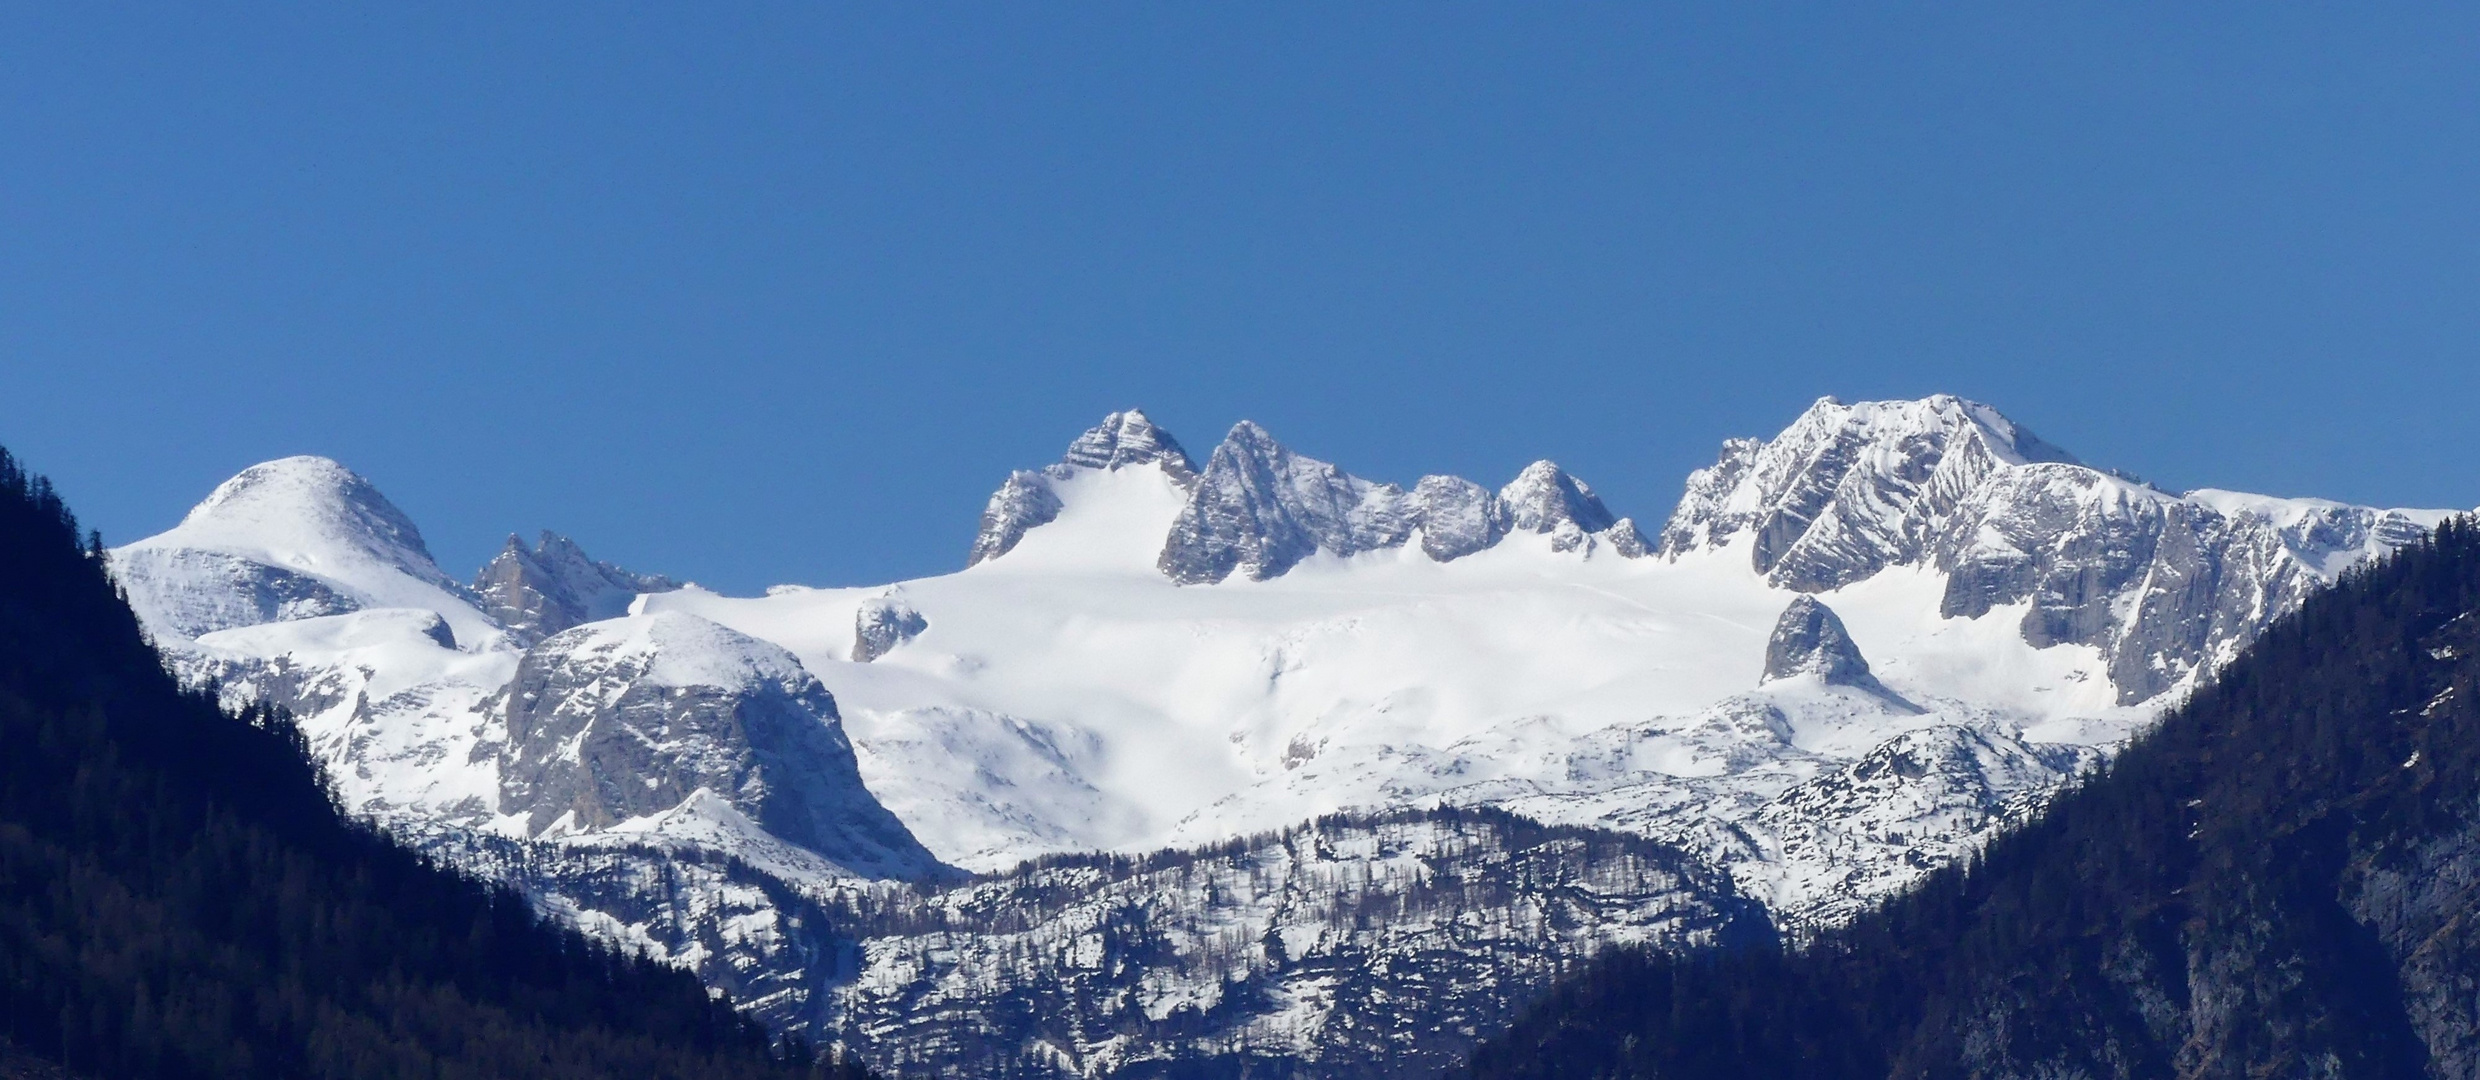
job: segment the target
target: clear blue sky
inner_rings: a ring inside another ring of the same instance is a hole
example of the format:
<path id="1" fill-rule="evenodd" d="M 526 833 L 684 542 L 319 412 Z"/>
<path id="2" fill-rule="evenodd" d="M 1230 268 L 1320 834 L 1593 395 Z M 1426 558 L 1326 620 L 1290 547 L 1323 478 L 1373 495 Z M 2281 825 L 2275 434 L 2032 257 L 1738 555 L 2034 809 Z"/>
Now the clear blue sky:
<path id="1" fill-rule="evenodd" d="M 361 469 L 418 519 L 450 572 L 468 574 L 510 530 L 562 529 L 599 555 L 741 591 L 773 582 L 862 583 L 959 566 L 984 496 L 1013 468 L 1040 465 L 1108 409 L 1142 404 L 1202 456 L 1236 418 L 1378 480 L 1449 471 L 1495 483 L 1547 455 L 1597 484 L 1620 512 L 1658 520 L 1724 436 L 1774 432 L 1810 400 L 1955 392 L 1992 402 L 2064 447 L 2161 481 L 2418 505 L 2480 504 L 2480 8 L 2371 5 L 1861 5 L 795 5 L 309 5 L 233 13 L 190 5 L 12 4 L 0 10 L 0 441 L 58 480 L 88 521 L 119 542 L 165 527 L 219 479 L 258 459 L 308 451 Z"/>

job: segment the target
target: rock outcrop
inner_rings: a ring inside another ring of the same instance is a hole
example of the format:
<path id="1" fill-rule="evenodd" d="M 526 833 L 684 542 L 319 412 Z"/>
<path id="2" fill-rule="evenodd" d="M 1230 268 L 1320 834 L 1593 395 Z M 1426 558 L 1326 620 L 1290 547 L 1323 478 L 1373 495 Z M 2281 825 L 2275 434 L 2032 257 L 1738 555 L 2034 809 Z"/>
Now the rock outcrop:
<path id="1" fill-rule="evenodd" d="M 854 873 L 876 877 L 916 878 L 934 870 L 937 862 L 865 788 L 831 696 L 787 651 L 694 616 L 666 612 L 577 627 L 550 637 L 526 654 L 504 696 L 508 738 L 501 771 L 501 813 L 523 816 L 531 836 L 597 831 L 676 810 L 703 792 L 776 837 L 805 848 Z"/>
<path id="2" fill-rule="evenodd" d="M 855 611 L 855 641 L 850 654 L 851 661 L 866 663 L 876 659 L 928 629 L 927 618 L 900 599 L 891 596 L 875 598 L 864 602 Z"/>
<path id="3" fill-rule="evenodd" d="M 1761 683 L 1812 675 L 1825 685 L 1850 687 L 1882 694 L 1888 693 L 1871 672 L 1870 667 L 1837 614 L 1830 607 L 1810 596 L 1798 596 L 1786 607 L 1768 641 Z"/>
<path id="4" fill-rule="evenodd" d="M 1401 488 L 1355 478 L 1334 465 L 1291 452 L 1255 423 L 1242 420 L 1216 449 L 1170 533 L 1158 564 L 1164 574 L 1180 584 L 1216 583 L 1236 572 L 1254 581 L 1278 576 L 1319 550 L 1342 556 L 1403 544 L 1417 523 L 1417 514 Z"/>

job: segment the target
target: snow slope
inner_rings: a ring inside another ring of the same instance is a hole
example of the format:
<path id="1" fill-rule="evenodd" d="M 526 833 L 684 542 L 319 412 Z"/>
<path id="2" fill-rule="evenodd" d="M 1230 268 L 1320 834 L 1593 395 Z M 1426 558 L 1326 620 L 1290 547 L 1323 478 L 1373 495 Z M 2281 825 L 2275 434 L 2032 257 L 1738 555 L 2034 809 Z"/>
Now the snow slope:
<path id="1" fill-rule="evenodd" d="M 1305 821 L 1469 806 L 1648 839 L 1716 868 L 1790 927 L 1833 921 L 1966 851 L 2116 746 L 2316 586 L 2431 529 L 2443 514 L 2211 491 L 2176 494 L 2082 464 L 1984 405 L 1939 396 L 1912 402 L 1818 403 L 1772 440 L 1732 440 L 1649 540 L 1577 478 L 1541 461 L 1500 487 L 1435 475 L 1404 486 L 1357 478 L 1241 422 L 1202 468 L 1137 411 L 1111 414 L 1050 466 L 1008 475 L 960 572 L 866 588 L 782 587 L 738 598 L 594 562 L 561 537 L 511 547 L 467 587 L 437 570 L 412 523 L 358 476 L 325 459 L 291 458 L 245 470 L 169 531 L 112 552 L 133 603 L 186 677 L 294 708 L 350 806 L 473 866 L 534 887 L 551 909 L 757 994 L 783 1022 L 874 1024 L 867 1042 L 903 1062 L 909 1036 L 888 1003 L 936 991 L 946 1023 L 981 1030 L 1090 960 L 1063 936 L 1052 953 L 922 938 L 907 923 L 856 947 L 864 957 L 937 956 L 903 981 L 816 997 L 808 959 L 845 946 L 799 931 L 798 903 L 854 903 L 878 913 L 948 905 L 937 863 L 995 873 L 1040 856 L 1248 844 L 1262 855 Z M 1146 977 L 1149 996 L 1204 1000 L 1212 982 L 1267 976 L 1272 954 L 1214 947 Z M 1381 986 L 1374 965 L 1420 964 L 1414 943 L 1321 960 L 1282 994 Z M 1253 918 L 1222 893 L 1144 899 L 1146 871 L 1111 886 L 1129 903 L 1204 921 Z M 1570 956 L 1601 938 L 1595 927 L 1517 920 L 1525 955 Z M 1033 866 L 982 885 L 997 908 L 1043 910 L 1046 871 Z M 1305 1047 L 1343 1045 L 1311 1017 L 1233 1016 Z M 1155 1051 L 1102 1034 L 1055 1051 L 1076 1062 L 1138 1061 Z M 1369 868 L 1380 894 L 1414 896 L 1433 867 Z M 1609 914 L 1620 922 L 1668 917 L 1650 907 Z M 1197 1047 L 1245 1034 L 1208 1026 Z M 920 892 L 854 878 L 917 879 Z"/>

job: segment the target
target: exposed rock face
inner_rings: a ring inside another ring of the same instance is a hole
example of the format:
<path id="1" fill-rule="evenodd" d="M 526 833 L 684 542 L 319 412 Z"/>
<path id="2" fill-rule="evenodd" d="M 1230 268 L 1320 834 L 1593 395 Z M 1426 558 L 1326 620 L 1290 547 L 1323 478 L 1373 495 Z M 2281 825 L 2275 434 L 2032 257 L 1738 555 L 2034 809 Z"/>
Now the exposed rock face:
<path id="1" fill-rule="evenodd" d="M 1421 478 L 1412 494 L 1412 503 L 1420 524 L 1423 551 L 1436 561 L 1445 562 L 1495 546 L 1511 526 L 1505 504 L 1480 485 L 1455 477 L 1434 475 Z"/>
<path id="2" fill-rule="evenodd" d="M 545 530 L 530 550 L 512 533 L 502 552 L 479 572 L 470 588 L 483 611 L 508 628 L 519 643 L 527 645 L 580 624 L 624 615 L 637 595 L 675 590 L 680 584 L 664 576 L 638 574 L 591 558 L 572 540 Z"/>
<path id="3" fill-rule="evenodd" d="M 1847 405 L 1823 398 L 1773 441 L 1734 440 L 1716 465 L 1691 476 L 1688 494 L 1664 530 L 1661 551 L 1672 554 L 1750 534 L 1755 568 L 1777 586 L 1818 592 L 1862 580 L 1889 566 L 1920 562 L 1939 525 L 1980 482 L 2006 465 L 2073 460 L 1985 406 L 1942 395 L 1921 400 Z"/>
<path id="4" fill-rule="evenodd" d="M 980 527 L 968 559 L 968 567 L 1005 554 L 1019 543 L 1027 531 L 1055 520 L 1064 507 L 1043 473 L 1021 470 L 1012 474 L 990 498 L 981 517 Z"/>
<path id="5" fill-rule="evenodd" d="M 363 603 L 341 586 L 306 573 L 221 552 L 176 548 L 151 548 L 116 552 L 114 571 L 142 618 L 160 640 L 196 637 L 230 628 L 335 615 L 359 610 Z"/>
<path id="6" fill-rule="evenodd" d="M 1653 553 L 1653 547 L 1642 535 L 1631 518 L 1619 518 L 1602 535 L 1602 539 L 1608 542 L 1614 552 L 1625 558 L 1641 558 Z"/>
<path id="7" fill-rule="evenodd" d="M 1987 407 L 1942 395 L 1918 401 L 1847 404 L 1823 399 L 1773 441 L 1733 440 L 1715 466 L 1696 472 L 1661 538 L 1660 552 L 1673 557 L 1699 549 L 1745 542 L 1756 570 L 1777 586 L 1811 592 L 1841 588 L 1894 566 L 1928 565 L 1948 575 L 1942 614 L 1977 618 L 2002 605 L 2029 604 L 2021 632 L 2032 645 L 2084 644 L 2103 650 L 2122 703 L 2149 700 L 2198 670 L 2231 657 L 2260 629 L 2343 568 L 2423 534 L 2436 516 L 2202 492 L 2181 496 L 2083 465 Z"/>
<path id="8" fill-rule="evenodd" d="M 1356 478 L 1328 463 L 1297 454 L 1279 444 L 1260 426 L 1244 420 L 1219 444 L 1170 533 L 1158 565 L 1174 581 L 1184 584 L 1218 582 L 1236 571 L 1255 581 L 1276 577 L 1319 550 L 1343 556 L 1405 543 L 1418 519 L 1402 488 Z"/>
<path id="9" fill-rule="evenodd" d="M 1549 460 L 1533 462 L 1499 493 L 1507 507 L 1512 527 L 1528 532 L 1552 534 L 1554 549 L 1564 551 L 1585 545 L 1586 536 L 1612 527 L 1617 521 L 1591 489 Z"/>
<path id="10" fill-rule="evenodd" d="M 1061 467 L 1105 470 L 1154 463 L 1176 479 L 1186 480 L 1195 476 L 1192 463 L 1179 443 L 1167 432 L 1152 423 L 1142 411 L 1133 409 L 1107 415 L 1102 423 L 1082 434 L 1070 445 L 1061 462 Z"/>
<path id="11" fill-rule="evenodd" d="M 1496 495 L 1467 480 L 1445 476 L 1425 477 L 1409 495 L 1395 485 L 1370 482 L 1284 448 L 1259 426 L 1243 420 L 1216 449 L 1167 540 L 1158 566 L 1181 585 L 1218 582 L 1237 572 L 1254 581 L 1279 576 L 1318 551 L 1340 556 L 1401 546 L 1417 531 L 1425 553 L 1442 563 L 1491 547 L 1513 530 L 1550 534 L 1556 551 L 1590 550 L 1603 537 L 1622 555 L 1646 550 L 1632 523 L 1617 522 L 1589 488 L 1550 462 L 1537 462 Z"/>
<path id="12" fill-rule="evenodd" d="M 929 624 L 926 618 L 902 600 L 892 597 L 881 597 L 864 602 L 856 611 L 855 643 L 850 658 L 855 662 L 871 662 L 926 630 Z"/>
<path id="13" fill-rule="evenodd" d="M 1453 810 L 1336 818 L 1207 850 L 1146 856 L 1059 859 L 935 894 L 890 897 L 834 922 L 859 934 L 858 974 L 815 1010 L 819 1023 L 888 1075 L 1283 1075 L 1292 1070 L 1334 1079 L 1429 1076 L 1453 1066 L 1481 1033 L 1495 1030 L 1566 966 L 1610 944 L 1703 945 L 1770 933 L 1760 909 L 1733 894 L 1727 879 L 1681 853 L 1648 841 L 1595 830 L 1547 828 L 1506 814 Z"/>
<path id="14" fill-rule="evenodd" d="M 1814 675 L 1828 685 L 1877 688 L 1877 680 L 1838 616 L 1831 608 L 1807 595 L 1795 598 L 1786 608 L 1769 640 L 1761 683 L 1805 675 Z"/>
<path id="15" fill-rule="evenodd" d="M 1934 564 L 1949 575 L 1942 614 L 1977 618 L 1999 604 L 2029 604 L 2021 626 L 2025 640 L 2037 646 L 2065 643 L 2095 645 L 2109 659 L 2111 678 L 2124 702 L 2145 701 L 2201 667 L 2224 662 L 2274 618 L 2289 611 L 2342 567 L 2422 536 L 2428 524 L 2403 512 L 2354 507 L 2276 507 L 2210 492 L 2178 497 L 2088 469 L 2034 464 L 1994 476 L 1961 505 L 1931 551 Z"/>
<path id="16" fill-rule="evenodd" d="M 1185 451 L 1171 435 L 1153 424 L 1141 410 L 1116 411 L 1072 442 L 1062 460 L 1040 471 L 1019 471 L 1011 475 L 988 501 L 967 563 L 969 567 L 1000 556 L 1013 549 L 1029 530 L 1054 521 L 1064 508 L 1051 482 L 1067 479 L 1080 470 L 1106 471 L 1152 464 L 1183 485 L 1193 483 L 1197 475 Z"/>
<path id="17" fill-rule="evenodd" d="M 784 841 L 800 845 L 857 874 L 913 878 L 934 870 L 936 862 L 903 825 L 867 792 L 830 695 L 788 652 L 692 615 L 670 613 L 577 627 L 545 640 L 526 655 L 505 695 L 508 738 L 501 774 L 501 812 L 526 815 L 529 833 L 591 831 L 677 809 L 703 791 Z"/>

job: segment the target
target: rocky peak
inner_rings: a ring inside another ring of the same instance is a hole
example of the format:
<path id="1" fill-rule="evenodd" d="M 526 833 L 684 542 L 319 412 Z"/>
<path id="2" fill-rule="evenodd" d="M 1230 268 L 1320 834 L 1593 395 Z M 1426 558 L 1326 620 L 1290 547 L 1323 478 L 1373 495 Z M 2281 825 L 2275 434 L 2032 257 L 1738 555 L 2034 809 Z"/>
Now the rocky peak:
<path id="1" fill-rule="evenodd" d="M 1508 509 L 1513 529 L 1550 535 L 1555 551 L 1591 550 L 1594 535 L 1608 531 L 1619 522 L 1586 484 L 1569 474 L 1553 462 L 1544 459 L 1527 467 L 1498 494 Z M 1630 522 L 1625 532 L 1614 538 L 1616 548 L 1632 557 L 1643 553 L 1644 545 Z"/>
<path id="2" fill-rule="evenodd" d="M 1423 552 L 1442 563 L 1486 549 L 1502 539 L 1511 525 L 1506 504 L 1481 485 L 1458 477 L 1434 475 L 1421 478 L 1411 494 L 1411 505 L 1420 523 Z"/>
<path id="3" fill-rule="evenodd" d="M 1942 394 L 1921 400 L 1847 404 L 1823 398 L 1773 440 L 1733 440 L 1712 467 L 1695 472 L 1657 547 L 1666 556 L 1745 543 L 1754 570 L 1775 586 L 1811 593 L 1840 588 L 1894 566 L 1931 566 L 1946 576 L 1942 615 L 1977 619 L 2002 605 L 2025 604 L 2021 635 L 2035 647 L 2080 643 L 2102 651 L 2123 704 L 2147 700 L 2233 654 L 2267 624 L 2347 567 L 2399 546 L 2434 525 L 2437 515 L 2213 492 L 2171 495 L 2123 475 L 2087 466 L 1986 406 Z"/>
<path id="4" fill-rule="evenodd" d="M 1586 533 L 1599 532 L 1612 526 L 1617 520 L 1590 488 L 1551 461 L 1541 460 L 1528 466 L 1498 494 L 1507 506 L 1513 528 L 1536 533 L 1550 533 L 1570 522 Z"/>
<path id="5" fill-rule="evenodd" d="M 530 550 L 517 535 L 510 535 L 501 553 L 479 571 L 470 589 L 484 612 L 508 628 L 519 644 L 529 644 L 583 623 L 624 615 L 637 595 L 677 590 L 681 584 L 664 576 L 639 574 L 591 558 L 569 538 L 544 530 Z"/>
<path id="6" fill-rule="evenodd" d="M 2074 462 L 2072 456 L 2046 444 L 1990 407 L 1943 394 L 1919 400 L 1846 404 L 1824 397 L 1772 441 L 1734 440 L 1715 466 L 1692 475 L 1688 491 L 1663 532 L 1660 550 L 1669 556 L 1750 536 L 1754 568 L 1776 586 L 1822 592 L 1863 579 L 1888 566 L 1919 562 L 1953 510 L 1980 482 L 2002 468 L 2036 462 Z"/>
<path id="7" fill-rule="evenodd" d="M 1827 685 L 1883 690 L 1838 615 L 1827 605 L 1809 596 L 1798 596 L 1786 607 L 1769 639 L 1761 683 L 1812 675 Z"/>
<path id="8" fill-rule="evenodd" d="M 1150 464 L 1159 466 L 1165 475 L 1185 487 L 1195 483 L 1197 474 L 1186 452 L 1172 435 L 1154 424 L 1141 410 L 1133 409 L 1108 414 L 1101 423 L 1081 434 L 1070 444 L 1062 460 L 1039 471 L 1021 470 L 1012 474 L 988 500 L 967 563 L 968 568 L 1012 551 L 1028 531 L 1056 520 L 1065 507 L 1053 482 L 1068 480 L 1081 471 L 1109 471 Z"/>
<path id="9" fill-rule="evenodd" d="M 1181 584 L 1219 582 L 1237 570 L 1255 581 L 1276 577 L 1319 550 L 1343 556 L 1403 544 L 1417 524 L 1403 489 L 1355 478 L 1331 464 L 1294 453 L 1276 442 L 1262 427 L 1244 419 L 1218 445 L 1169 534 L 1158 565 L 1165 574 Z"/>
<path id="10" fill-rule="evenodd" d="M 718 800 L 772 834 L 866 877 L 918 877 L 936 870 L 936 861 L 864 786 L 832 696 L 789 652 L 701 618 L 675 611 L 579 625 L 545 639 L 525 655 L 503 697 L 509 734 L 501 767 L 501 813 L 523 814 L 532 835 L 589 833 L 670 812 L 702 796 Z"/>
<path id="11" fill-rule="evenodd" d="M 1195 476 L 1193 464 L 1179 443 L 1167 432 L 1155 425 L 1140 409 L 1110 413 L 1098 426 L 1088 430 L 1071 443 L 1060 465 L 1069 467 L 1108 470 L 1139 464 L 1156 463 L 1177 479 L 1185 481 Z"/>

